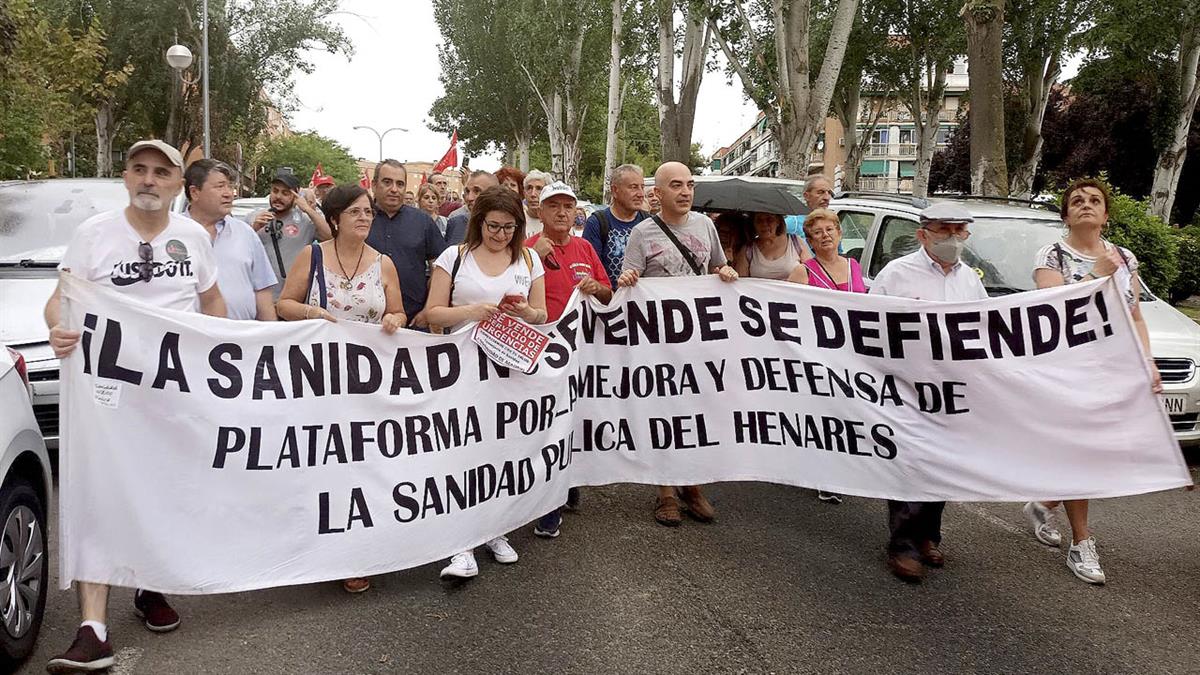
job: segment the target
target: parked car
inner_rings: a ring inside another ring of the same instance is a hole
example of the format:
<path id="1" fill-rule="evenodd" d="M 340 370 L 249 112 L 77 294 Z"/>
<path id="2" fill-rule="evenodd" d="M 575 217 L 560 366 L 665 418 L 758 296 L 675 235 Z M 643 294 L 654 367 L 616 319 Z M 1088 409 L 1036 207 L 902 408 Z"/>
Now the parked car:
<path id="1" fill-rule="evenodd" d="M 1059 240 L 1063 235 L 1063 225 L 1054 205 L 968 197 L 949 198 L 968 210 L 976 218 L 962 258 L 978 272 L 990 296 L 997 296 L 1033 290 L 1032 264 L 1036 253 L 1041 247 Z M 1144 289 L 1140 300 L 1142 313 L 1150 333 L 1151 351 L 1162 377 L 1164 392 L 1160 398 L 1170 418 L 1176 438 L 1182 444 L 1200 444 L 1200 379 L 1195 375 L 1200 358 L 1200 326 L 1170 305 Z M 859 193 L 843 193 L 836 196 L 830 207 L 839 214 L 844 231 L 865 231 L 869 233 L 861 247 L 847 247 L 846 254 L 859 260 L 868 286 L 870 282 L 888 262 L 916 250 L 918 244 L 915 233 L 919 225 L 919 213 L 929 204 L 944 199 L 916 200 L 906 195 Z"/>
<path id="2" fill-rule="evenodd" d="M 4 584 L 0 604 L 0 672 L 13 672 L 33 650 L 43 618 L 49 581 L 48 508 L 52 494 L 52 474 L 47 452 L 31 407 L 28 373 L 24 360 L 16 350 L 0 347 L 0 478 L 0 581 Z"/>
<path id="3" fill-rule="evenodd" d="M 120 179 L 54 179 L 50 180 L 0 182 L 0 255 L 0 344 L 13 348 L 23 356 L 33 390 L 33 410 L 46 442 L 54 449 L 58 441 L 58 361 L 48 343 L 48 332 L 43 319 L 43 310 L 57 283 L 59 262 L 78 225 L 95 214 L 125 207 L 130 199 Z"/>
<path id="4" fill-rule="evenodd" d="M 232 206 L 231 215 L 235 218 L 242 220 L 249 224 L 251 214 L 256 211 L 270 207 L 269 200 L 267 197 L 249 197 L 235 199 Z"/>

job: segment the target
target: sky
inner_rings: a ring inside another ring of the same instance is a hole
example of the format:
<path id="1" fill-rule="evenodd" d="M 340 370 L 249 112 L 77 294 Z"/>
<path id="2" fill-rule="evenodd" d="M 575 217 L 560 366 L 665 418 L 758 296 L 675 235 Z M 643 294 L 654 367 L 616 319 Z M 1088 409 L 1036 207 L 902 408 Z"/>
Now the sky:
<path id="1" fill-rule="evenodd" d="M 371 126 L 381 132 L 395 126 L 409 131 L 390 131 L 383 140 L 383 156 L 408 161 L 437 161 L 448 148 L 449 137 L 426 127 L 428 112 L 442 91 L 437 49 L 442 40 L 433 16 L 432 4 L 424 0 L 394 0 L 387 2 L 364 0 L 345 0 L 335 20 L 343 27 L 356 51 L 351 59 L 325 53 L 313 53 L 314 73 L 296 75 L 294 93 L 298 109 L 290 114 L 290 126 L 297 131 L 313 130 L 346 146 L 355 157 L 373 160 L 379 159 L 379 140 L 370 130 L 354 130 L 355 126 Z M 699 94 L 693 141 L 700 143 L 706 155 L 731 142 L 753 123 L 757 113 L 755 106 L 747 102 L 740 88 L 729 84 L 723 71 L 706 73 Z M 500 166 L 500 157 L 472 158 L 471 167 L 492 170 Z"/>
<path id="2" fill-rule="evenodd" d="M 355 157 L 378 161 L 380 144 L 376 134 L 368 130 L 354 130 L 355 126 L 370 126 L 381 132 L 396 126 L 408 131 L 390 131 L 383 140 L 383 156 L 408 161 L 437 161 L 448 148 L 449 137 L 426 127 L 429 109 L 441 92 L 437 49 L 442 40 L 428 0 L 345 0 L 335 20 L 343 27 L 356 51 L 352 57 L 313 52 L 314 73 L 296 75 L 294 93 L 298 109 L 290 114 L 291 127 L 298 131 L 315 131 L 346 146 Z M 692 140 L 699 143 L 705 156 L 736 139 L 755 122 L 757 108 L 747 101 L 740 87 L 731 83 L 723 68 L 724 59 L 717 55 L 722 67 L 703 76 Z M 473 168 L 493 170 L 500 166 L 500 157 L 472 158 Z M 1082 60 L 1077 57 L 1066 62 L 1063 77 L 1073 76 Z"/>

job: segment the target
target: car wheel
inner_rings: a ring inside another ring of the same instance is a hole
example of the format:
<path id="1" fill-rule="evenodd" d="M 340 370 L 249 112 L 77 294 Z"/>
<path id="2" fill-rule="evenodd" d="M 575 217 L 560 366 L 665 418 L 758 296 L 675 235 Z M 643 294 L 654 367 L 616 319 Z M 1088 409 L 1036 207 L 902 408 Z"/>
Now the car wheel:
<path id="1" fill-rule="evenodd" d="M 49 578 L 45 517 L 46 511 L 36 491 L 27 481 L 18 479 L 0 488 L 0 553 L 0 666 L 6 665 L 13 668 L 27 658 L 32 651 L 43 619 Z"/>

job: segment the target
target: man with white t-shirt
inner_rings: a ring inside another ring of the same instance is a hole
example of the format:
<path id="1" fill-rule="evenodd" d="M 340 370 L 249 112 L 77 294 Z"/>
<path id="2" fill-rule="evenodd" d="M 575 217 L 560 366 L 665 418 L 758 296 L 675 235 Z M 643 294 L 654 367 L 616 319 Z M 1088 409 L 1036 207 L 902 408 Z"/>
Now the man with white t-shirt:
<path id="1" fill-rule="evenodd" d="M 226 317 L 226 306 L 217 284 L 217 268 L 211 242 L 203 227 L 189 218 L 171 212 L 171 203 L 183 188 L 182 157 L 176 149 L 159 140 L 138 141 L 129 149 L 123 176 L 131 204 L 123 210 L 105 212 L 89 218 L 79 226 L 65 252 L 59 269 L 161 308 Z M 47 663 L 49 672 L 87 672 L 109 668 L 114 662 L 106 625 L 108 585 L 76 582 L 83 621 L 69 650 Z M 179 626 L 179 617 L 160 593 L 135 591 L 134 606 L 149 631 L 168 632 Z M 73 351 L 80 338 L 80 332 L 61 325 L 61 284 L 47 303 L 44 314 L 55 355 L 63 359 Z"/>
<path id="2" fill-rule="evenodd" d="M 691 211 L 694 193 L 695 181 L 688 166 L 678 162 L 666 162 L 655 171 L 655 190 L 661 201 L 661 213 L 637 224 L 629 234 L 623 261 L 623 270 L 618 278 L 618 286 L 634 286 L 640 277 L 672 277 L 717 274 L 722 281 L 730 282 L 738 278 L 737 272 L 728 264 L 713 221 L 703 214 Z M 677 488 L 673 486 L 659 486 L 654 516 L 658 523 L 668 526 L 678 526 L 682 521 L 679 498 L 683 500 L 689 514 L 699 522 L 711 522 L 715 517 L 715 510 L 696 485 Z"/>

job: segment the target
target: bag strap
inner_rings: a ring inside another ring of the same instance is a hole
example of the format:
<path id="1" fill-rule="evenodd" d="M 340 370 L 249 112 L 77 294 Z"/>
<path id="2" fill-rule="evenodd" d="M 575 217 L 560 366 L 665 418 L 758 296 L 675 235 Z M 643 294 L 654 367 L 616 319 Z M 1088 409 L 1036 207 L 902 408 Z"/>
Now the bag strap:
<path id="1" fill-rule="evenodd" d="M 282 223 L 277 219 L 273 219 L 273 221 L 267 226 L 278 264 L 281 279 L 286 279 L 286 271 L 279 244 L 279 233 L 276 228 L 276 223 Z"/>
<path id="2" fill-rule="evenodd" d="M 608 247 L 608 238 L 610 230 L 610 226 L 606 212 L 608 209 L 597 210 L 595 214 L 597 218 L 599 226 L 601 243 L 602 245 L 600 253 L 603 256 Z"/>
<path id="3" fill-rule="evenodd" d="M 699 264 L 697 263 L 690 250 L 686 248 L 672 231 L 657 214 L 651 217 L 681 254 L 696 276 L 701 276 L 703 273 Z"/>
<path id="4" fill-rule="evenodd" d="M 1053 249 L 1057 256 L 1057 262 L 1060 273 L 1065 279 L 1066 273 L 1064 262 L 1064 253 L 1059 243 L 1055 242 L 1053 245 Z"/>
<path id="5" fill-rule="evenodd" d="M 453 296 L 455 288 L 455 280 L 463 259 L 466 249 L 466 243 L 458 245 L 458 254 L 452 267 L 450 274 L 450 287 L 448 305 L 453 307 Z"/>
<path id="6" fill-rule="evenodd" d="M 314 280 L 318 286 L 318 296 L 319 306 L 323 309 L 327 309 L 326 285 L 324 271 L 322 250 L 317 242 L 311 245 L 311 255 L 309 276 L 305 296 L 305 303 L 310 301 Z"/>

